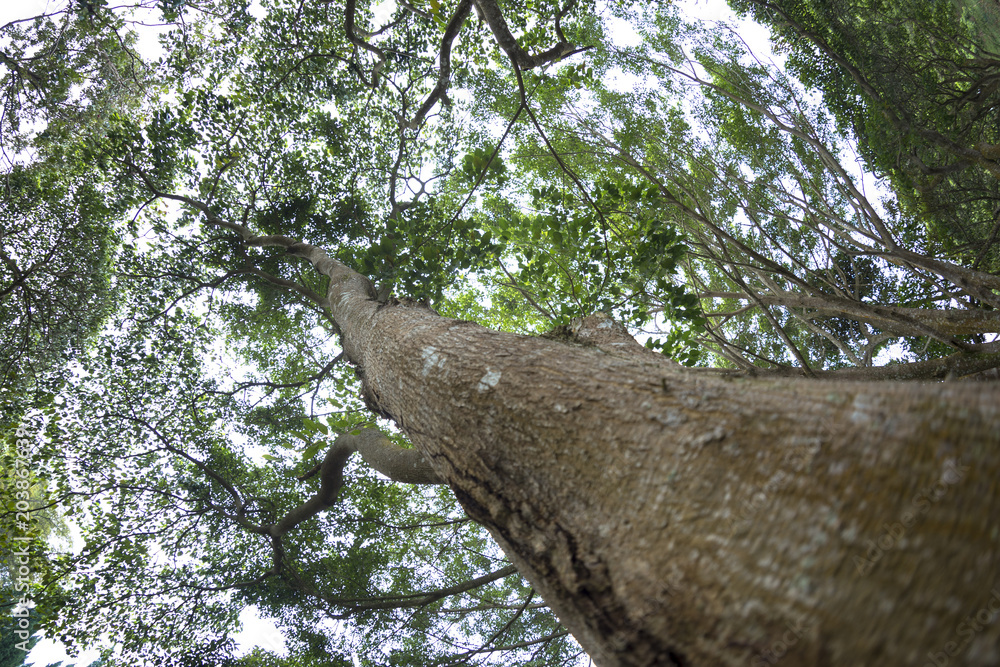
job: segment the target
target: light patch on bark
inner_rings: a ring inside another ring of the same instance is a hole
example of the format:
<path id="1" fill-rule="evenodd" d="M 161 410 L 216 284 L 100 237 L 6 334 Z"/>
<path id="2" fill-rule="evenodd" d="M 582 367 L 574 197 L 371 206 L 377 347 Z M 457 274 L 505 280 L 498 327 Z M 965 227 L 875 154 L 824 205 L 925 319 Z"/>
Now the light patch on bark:
<path id="1" fill-rule="evenodd" d="M 965 474 L 968 470 L 970 466 L 960 466 L 954 457 L 950 457 L 943 462 L 941 475 L 940 479 L 940 483 L 946 485 L 953 485 L 961 481 Z"/>
<path id="2" fill-rule="evenodd" d="M 853 423 L 861 425 L 866 423 L 872 420 L 872 414 L 878 407 L 875 397 L 859 393 L 854 398 L 853 404 L 854 410 L 851 414 L 850 418 Z"/>
<path id="3" fill-rule="evenodd" d="M 435 368 L 441 369 L 444 364 L 444 359 L 442 355 L 438 354 L 437 349 L 432 346 L 428 346 L 423 349 L 421 353 L 422 358 L 424 361 L 422 372 L 423 377 L 427 377 Z"/>
<path id="4" fill-rule="evenodd" d="M 501 377 L 502 373 L 498 371 L 494 371 L 489 367 L 487 367 L 485 375 L 479 380 L 478 389 L 479 392 L 483 392 L 495 387 L 498 383 Z"/>

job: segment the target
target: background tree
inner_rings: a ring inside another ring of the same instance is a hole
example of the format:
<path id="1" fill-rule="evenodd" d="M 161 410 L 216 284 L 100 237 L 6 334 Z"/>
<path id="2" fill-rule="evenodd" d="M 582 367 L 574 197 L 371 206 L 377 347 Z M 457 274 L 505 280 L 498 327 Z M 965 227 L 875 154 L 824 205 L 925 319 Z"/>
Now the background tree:
<path id="1" fill-rule="evenodd" d="M 996 271 L 1000 203 L 996 197 L 999 174 L 997 80 L 1000 64 L 1000 37 L 994 28 L 998 19 L 996 4 L 946 0 L 917 4 L 889 1 L 865 2 L 797 2 L 741 0 L 732 5 L 770 26 L 780 48 L 788 52 L 788 69 L 806 83 L 821 91 L 840 128 L 853 131 L 859 141 L 859 150 L 869 169 L 891 181 L 900 205 L 928 226 L 928 239 L 971 266 Z"/>
<path id="2" fill-rule="evenodd" d="M 48 404 L 59 386 L 68 361 L 80 353 L 108 315 L 108 303 L 114 300 L 112 268 L 121 236 L 120 221 L 139 203 L 127 193 L 127 184 L 106 178 L 105 165 L 95 164 L 81 142 L 114 141 L 116 116 L 134 111 L 151 90 L 150 68 L 135 51 L 132 10 L 143 9 L 142 5 L 109 8 L 101 3 L 72 3 L 0 26 L 0 98 L 0 147 L 2 151 L 4 207 L 0 208 L 0 315 L 4 322 L 0 359 L 4 410 L 14 421 L 28 409 Z"/>
<path id="3" fill-rule="evenodd" d="M 714 351 L 720 363 L 747 370 L 761 367 L 815 375 L 834 370 L 839 377 L 926 378 L 968 375 L 995 367 L 997 349 L 982 336 L 997 329 L 994 275 L 939 260 L 934 242 L 925 237 L 925 219 L 902 208 L 885 192 L 870 193 L 848 160 L 852 144 L 796 82 L 770 64 L 756 58 L 733 32 L 716 35 L 713 45 L 700 37 L 702 27 L 681 28 L 674 17 L 662 16 L 646 24 L 647 41 L 638 48 L 609 51 L 600 64 L 609 73 L 616 67 L 643 77 L 639 92 L 602 89 L 599 108 L 587 109 L 581 95 L 568 95 L 546 109 L 553 131 L 563 137 L 565 156 L 557 161 L 535 148 L 530 163 L 541 181 L 561 170 L 582 175 L 633 171 L 629 181 L 614 188 L 630 195 L 643 216 L 684 231 L 689 248 L 682 275 L 672 278 L 658 266 L 660 284 L 644 297 L 653 310 L 676 316 L 679 304 L 689 303 L 677 284 L 682 281 L 697 290 L 703 315 L 690 319 L 694 331 L 671 325 L 668 337 L 652 343 L 681 355 L 677 345 L 695 333 L 699 352 Z M 902 344 L 912 363 L 871 368 L 879 352 Z M 588 202 L 578 197 L 575 210 L 588 211 Z M 692 129 L 710 132 L 707 140 Z"/>
<path id="4" fill-rule="evenodd" d="M 14 614 L 22 599 L 31 599 L 34 591 L 50 572 L 53 560 L 70 547 L 70 529 L 58 506 L 53 502 L 46 477 L 38 474 L 42 466 L 31 466 L 26 478 L 15 473 L 25 465 L 15 463 L 17 425 L 5 424 L 6 434 L 2 441 L 3 477 L 0 481 L 0 527 L 0 555 L 3 565 L 0 572 L 0 666 L 11 667 L 23 665 L 29 652 L 41 639 L 35 633 L 41 620 L 38 610 L 31 606 L 23 609 L 24 616 Z M 18 571 L 26 553 L 31 573 L 26 578 Z M 15 630 L 25 630 L 20 624 L 21 617 L 28 620 L 28 636 L 15 634 Z M 28 510 L 19 512 L 18 501 L 23 501 L 22 491 L 27 498 Z M 61 662 L 46 667 L 62 667 Z M 89 667 L 96 667 L 100 661 L 92 663 Z"/>

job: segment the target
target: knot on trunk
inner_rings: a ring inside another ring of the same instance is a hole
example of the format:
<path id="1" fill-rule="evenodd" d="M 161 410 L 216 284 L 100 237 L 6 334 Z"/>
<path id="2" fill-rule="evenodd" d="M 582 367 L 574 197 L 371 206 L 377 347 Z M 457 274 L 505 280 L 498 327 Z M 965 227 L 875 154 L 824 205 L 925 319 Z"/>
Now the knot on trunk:
<path id="1" fill-rule="evenodd" d="M 605 313 L 601 312 L 582 317 L 575 318 L 567 325 L 563 325 L 541 335 L 545 338 L 597 348 L 614 356 L 624 356 L 642 355 L 656 359 L 658 363 L 668 363 L 672 365 L 679 365 L 660 354 L 645 347 L 636 340 L 622 323 Z"/>
<path id="2" fill-rule="evenodd" d="M 567 325 L 563 325 L 541 335 L 546 338 L 602 348 L 621 349 L 643 348 L 628 331 L 624 325 L 605 313 L 597 313 L 579 318 L 575 318 Z"/>

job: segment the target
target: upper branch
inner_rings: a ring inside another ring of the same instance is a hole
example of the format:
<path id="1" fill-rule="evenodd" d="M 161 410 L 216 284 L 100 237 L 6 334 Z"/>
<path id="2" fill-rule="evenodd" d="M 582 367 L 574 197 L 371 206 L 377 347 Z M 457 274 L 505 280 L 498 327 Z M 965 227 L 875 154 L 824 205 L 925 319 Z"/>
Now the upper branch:
<path id="1" fill-rule="evenodd" d="M 450 84 L 451 70 L 451 53 L 452 45 L 460 30 L 465 19 L 469 14 L 473 4 L 473 0 L 462 0 L 448 24 L 442 37 L 439 53 L 439 72 L 437 84 L 425 100 L 411 121 L 403 123 L 405 128 L 418 129 L 423 120 L 437 102 L 446 97 L 446 93 Z"/>
<path id="2" fill-rule="evenodd" d="M 543 52 L 533 56 L 523 49 L 511 33 L 502 12 L 495 0 L 474 0 L 482 18 L 489 26 L 498 44 L 517 66 L 521 70 L 527 70 L 561 60 L 566 57 L 580 51 L 574 45 L 565 40 L 562 31 L 560 21 L 572 3 L 559 13 L 556 20 L 557 30 L 560 40 L 555 46 Z"/>
<path id="3" fill-rule="evenodd" d="M 345 7 L 345 32 L 346 36 L 351 43 L 370 52 L 376 56 L 377 60 L 372 72 L 371 81 L 367 83 L 373 88 L 375 87 L 377 80 L 378 73 L 384 65 L 386 60 L 385 53 L 380 49 L 359 36 L 356 31 L 355 21 L 356 7 L 356 0 L 347 0 Z"/>

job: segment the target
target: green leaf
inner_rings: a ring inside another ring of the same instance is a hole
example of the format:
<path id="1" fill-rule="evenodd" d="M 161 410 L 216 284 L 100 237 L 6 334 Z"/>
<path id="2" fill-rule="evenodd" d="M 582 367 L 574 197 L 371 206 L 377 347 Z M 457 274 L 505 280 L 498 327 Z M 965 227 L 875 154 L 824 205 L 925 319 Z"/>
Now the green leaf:
<path id="1" fill-rule="evenodd" d="M 314 457 L 320 450 L 323 446 L 324 442 L 319 441 L 314 443 L 308 447 L 303 451 L 302 456 L 303 460 L 308 460 Z"/>

